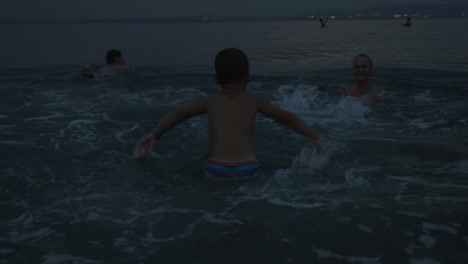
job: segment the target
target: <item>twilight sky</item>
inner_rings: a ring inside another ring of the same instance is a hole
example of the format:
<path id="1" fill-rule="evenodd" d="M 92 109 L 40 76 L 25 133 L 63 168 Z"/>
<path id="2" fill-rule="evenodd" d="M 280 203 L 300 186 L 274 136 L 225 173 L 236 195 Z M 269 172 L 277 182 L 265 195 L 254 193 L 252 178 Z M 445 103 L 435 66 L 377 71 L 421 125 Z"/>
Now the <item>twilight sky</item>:
<path id="1" fill-rule="evenodd" d="M 343 9 L 355 9 L 382 6 L 389 6 L 397 4 L 412 4 L 416 3 L 433 4 L 466 4 L 466 0 L 344 0 L 224 0 L 0 0 L 0 20 L 11 20 L 88 19 L 148 18 L 179 16 L 291 16 L 312 14 L 316 11 L 338 8 Z"/>

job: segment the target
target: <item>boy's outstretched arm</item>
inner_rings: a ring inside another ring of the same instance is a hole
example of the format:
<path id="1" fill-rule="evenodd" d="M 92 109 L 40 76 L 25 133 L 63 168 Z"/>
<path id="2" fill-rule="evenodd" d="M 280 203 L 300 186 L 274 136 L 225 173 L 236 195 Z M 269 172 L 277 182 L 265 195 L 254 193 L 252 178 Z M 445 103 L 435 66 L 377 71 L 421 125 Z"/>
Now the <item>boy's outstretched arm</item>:
<path id="1" fill-rule="evenodd" d="M 207 107 L 208 98 L 205 98 L 195 102 L 178 108 L 173 111 L 164 117 L 148 135 L 139 142 L 136 148 L 137 153 L 141 156 L 149 156 L 154 149 L 158 141 L 161 137 L 164 134 L 177 124 L 194 116 L 206 113 Z"/>
<path id="2" fill-rule="evenodd" d="M 310 127 L 301 119 L 296 115 L 290 112 L 281 109 L 275 106 L 262 97 L 258 96 L 257 100 L 260 112 L 269 117 L 277 121 L 283 125 L 290 128 L 296 132 L 308 138 L 313 140 L 318 147 L 320 152 L 325 152 L 326 146 L 323 140 L 318 132 L 314 129 Z"/>

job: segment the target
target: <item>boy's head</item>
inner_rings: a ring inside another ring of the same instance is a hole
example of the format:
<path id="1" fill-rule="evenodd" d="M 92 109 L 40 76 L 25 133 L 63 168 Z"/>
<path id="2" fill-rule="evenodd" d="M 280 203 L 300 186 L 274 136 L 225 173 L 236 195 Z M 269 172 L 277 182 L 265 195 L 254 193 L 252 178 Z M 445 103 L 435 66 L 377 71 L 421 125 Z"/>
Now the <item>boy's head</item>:
<path id="1" fill-rule="evenodd" d="M 112 49 L 108 51 L 106 55 L 106 60 L 107 64 L 124 64 L 124 60 L 122 54 L 122 52 L 118 50 Z"/>
<path id="2" fill-rule="evenodd" d="M 215 65 L 216 77 L 217 83 L 221 85 L 232 84 L 237 84 L 248 81 L 249 71 L 249 64 L 247 56 L 242 50 L 235 48 L 228 48 L 223 50 L 218 53 L 215 59 Z"/>

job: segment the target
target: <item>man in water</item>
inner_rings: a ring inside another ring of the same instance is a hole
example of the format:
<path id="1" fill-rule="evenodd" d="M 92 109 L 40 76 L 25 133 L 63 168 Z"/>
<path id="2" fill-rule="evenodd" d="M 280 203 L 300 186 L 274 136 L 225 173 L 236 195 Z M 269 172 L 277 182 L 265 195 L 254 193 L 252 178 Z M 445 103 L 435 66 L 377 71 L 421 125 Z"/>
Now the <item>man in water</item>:
<path id="1" fill-rule="evenodd" d="M 375 102 L 383 99 L 386 93 L 382 88 L 377 88 L 370 83 L 370 76 L 372 72 L 373 68 L 373 63 L 370 57 L 366 54 L 359 54 L 354 58 L 353 65 L 353 71 L 355 76 L 356 82 L 354 86 L 347 88 L 344 92 L 345 95 L 356 96 L 365 104 L 371 104 Z"/>
<path id="2" fill-rule="evenodd" d="M 319 20 L 321 24 L 320 30 L 321 29 L 326 28 L 326 24 L 328 20 L 328 16 L 325 20 L 322 18 L 319 19 Z"/>
<path id="3" fill-rule="evenodd" d="M 411 21 L 411 17 L 407 17 L 407 20 L 405 24 L 402 24 L 402 26 L 410 27 L 412 25 Z"/>
<path id="4" fill-rule="evenodd" d="M 94 72 L 90 65 L 86 65 L 81 72 L 81 77 L 84 79 L 93 79 L 99 77 L 110 77 L 115 75 L 119 73 L 127 72 L 131 71 L 129 67 L 125 65 L 125 60 L 123 56 L 121 51 L 112 49 L 107 52 L 106 56 L 106 60 L 107 64 L 99 69 L 97 72 Z"/>
<path id="5" fill-rule="evenodd" d="M 260 169 L 260 164 L 257 160 L 254 148 L 254 138 L 255 116 L 259 112 L 275 120 L 298 133 L 314 141 L 322 153 L 325 149 L 325 145 L 319 134 L 296 115 L 278 108 L 262 97 L 251 93 L 246 90 L 250 77 L 248 58 L 244 52 L 235 48 L 227 48 L 218 53 L 215 59 L 216 82 L 223 88 L 217 93 L 190 104 L 177 108 L 163 118 L 149 134 L 139 142 L 136 148 L 137 153 L 143 156 L 147 156 L 151 154 L 161 137 L 175 125 L 194 116 L 204 114 L 208 115 L 210 138 L 210 155 L 204 170 L 207 175 L 219 179 L 234 179 L 252 176 Z"/>

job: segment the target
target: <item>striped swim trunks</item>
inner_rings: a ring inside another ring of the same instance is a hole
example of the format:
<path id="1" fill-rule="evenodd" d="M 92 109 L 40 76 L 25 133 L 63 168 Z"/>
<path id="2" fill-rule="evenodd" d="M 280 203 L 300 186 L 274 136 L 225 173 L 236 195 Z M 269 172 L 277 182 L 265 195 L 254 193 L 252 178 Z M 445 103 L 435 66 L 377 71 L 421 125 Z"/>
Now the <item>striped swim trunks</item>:
<path id="1" fill-rule="evenodd" d="M 207 163 L 204 167 L 204 171 L 207 176 L 219 179 L 230 179 L 245 178 L 254 176 L 260 169 L 261 165 L 257 160 L 251 160 L 236 162 L 225 162 L 212 159 L 209 159 Z"/>

